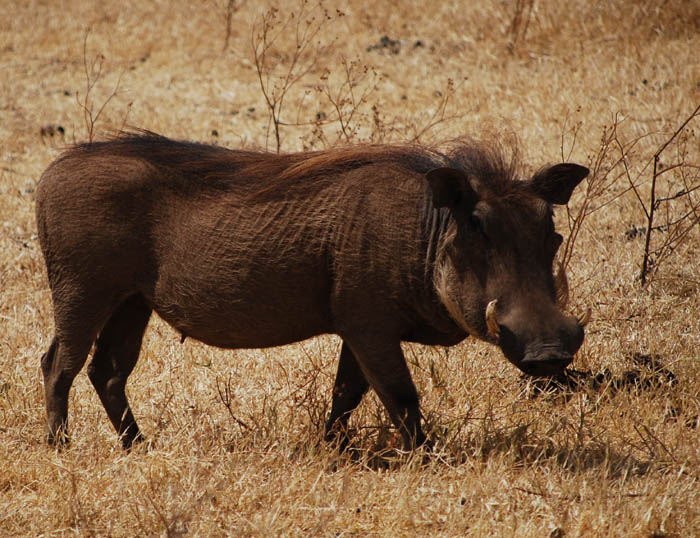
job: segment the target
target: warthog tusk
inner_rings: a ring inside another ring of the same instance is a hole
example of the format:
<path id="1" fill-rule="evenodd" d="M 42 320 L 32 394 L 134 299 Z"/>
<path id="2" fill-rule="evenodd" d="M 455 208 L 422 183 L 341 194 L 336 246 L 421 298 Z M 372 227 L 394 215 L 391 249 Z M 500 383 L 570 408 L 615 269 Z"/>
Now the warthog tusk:
<path id="1" fill-rule="evenodd" d="M 566 308 L 569 298 L 569 287 L 567 278 L 565 268 L 562 262 L 559 262 L 557 271 L 554 277 L 555 282 L 556 300 L 558 306 L 562 311 Z"/>
<path id="2" fill-rule="evenodd" d="M 488 303 L 486 308 L 485 315 L 486 323 L 488 331 L 494 338 L 498 338 L 500 334 L 500 328 L 497 321 L 496 316 L 496 310 L 498 302 L 497 300 L 493 300 Z"/>
<path id="3" fill-rule="evenodd" d="M 590 322 L 592 314 L 591 308 L 589 306 L 586 311 L 583 315 L 584 316 L 576 316 L 578 322 L 580 326 L 584 327 Z"/>

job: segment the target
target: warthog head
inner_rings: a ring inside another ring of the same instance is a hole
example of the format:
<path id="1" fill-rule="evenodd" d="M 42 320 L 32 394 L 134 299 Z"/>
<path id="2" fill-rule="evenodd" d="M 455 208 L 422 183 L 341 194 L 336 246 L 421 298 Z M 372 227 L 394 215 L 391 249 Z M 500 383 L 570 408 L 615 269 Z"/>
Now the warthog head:
<path id="1" fill-rule="evenodd" d="M 566 204 L 575 188 L 588 173 L 587 168 L 574 164 L 559 164 L 539 171 L 528 181 L 488 182 L 456 168 L 440 168 L 427 173 L 435 207 L 449 210 L 449 220 L 438 252 L 435 276 L 435 285 L 441 300 L 454 320 L 469 334 L 498 345 L 510 362 L 526 373 L 532 375 L 553 375 L 566 368 L 581 345 L 590 311 L 580 319 L 563 313 L 569 288 L 562 268 L 553 275 L 554 259 L 563 237 L 554 231 L 552 206 Z"/>

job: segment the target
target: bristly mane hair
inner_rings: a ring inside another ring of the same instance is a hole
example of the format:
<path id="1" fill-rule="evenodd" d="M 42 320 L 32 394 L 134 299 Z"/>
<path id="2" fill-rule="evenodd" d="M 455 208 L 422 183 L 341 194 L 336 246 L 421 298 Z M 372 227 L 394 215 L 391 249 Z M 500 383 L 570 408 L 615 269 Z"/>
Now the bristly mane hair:
<path id="1" fill-rule="evenodd" d="M 467 137 L 457 138 L 448 143 L 445 152 L 417 145 L 388 145 L 364 144 L 343 146 L 319 151 L 279 154 L 258 150 L 233 150 L 222 147 L 192 142 L 176 141 L 148 131 L 120 132 L 108 141 L 81 143 L 70 149 L 66 155 L 95 152 L 142 159 L 158 167 L 176 170 L 179 174 L 208 183 L 210 187 L 227 186 L 233 176 L 244 177 L 247 183 L 260 185 L 257 196 L 273 195 L 285 192 L 289 186 L 300 187 L 315 179 L 334 177 L 342 173 L 368 165 L 383 164 L 400 167 L 419 173 L 425 173 L 434 168 L 447 166 L 457 168 L 478 179 L 491 195 L 502 196 L 517 188 L 515 179 L 519 166 L 517 150 L 506 152 L 499 142 L 480 142 Z"/>

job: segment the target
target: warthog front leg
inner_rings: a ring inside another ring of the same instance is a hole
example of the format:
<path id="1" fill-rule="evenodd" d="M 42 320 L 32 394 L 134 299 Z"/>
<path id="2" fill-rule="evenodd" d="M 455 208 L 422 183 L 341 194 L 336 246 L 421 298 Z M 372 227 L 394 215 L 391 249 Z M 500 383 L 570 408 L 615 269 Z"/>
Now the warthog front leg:
<path id="1" fill-rule="evenodd" d="M 346 339 L 368 383 L 376 392 L 402 436 L 405 450 L 410 450 L 425 443 L 426 439 L 420 424 L 419 398 L 400 346 L 400 341 L 391 342 L 385 335 L 365 335 L 358 339 Z"/>
<path id="2" fill-rule="evenodd" d="M 341 451 L 345 449 L 349 441 L 347 426 L 349 418 L 352 412 L 359 404 L 363 396 L 369 388 L 369 384 L 349 346 L 343 341 L 340 355 L 337 373 L 334 386 L 331 412 L 325 428 L 326 442 L 337 442 Z"/>

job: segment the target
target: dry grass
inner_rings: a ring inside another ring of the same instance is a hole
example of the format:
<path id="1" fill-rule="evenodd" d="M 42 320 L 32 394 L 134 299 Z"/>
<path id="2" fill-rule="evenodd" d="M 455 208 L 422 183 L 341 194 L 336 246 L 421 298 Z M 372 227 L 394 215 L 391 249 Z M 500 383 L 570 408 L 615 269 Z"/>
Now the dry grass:
<path id="1" fill-rule="evenodd" d="M 700 294 L 700 232 L 697 223 L 642 288 L 638 279 L 643 253 L 646 218 L 622 168 L 620 146 L 641 198 L 648 201 L 652 156 L 700 102 L 700 6 L 692 0 L 608 2 L 572 1 L 438 3 L 427 12 L 423 2 L 350 2 L 342 16 L 327 4 L 328 18 L 311 2 L 304 11 L 322 23 L 307 54 L 298 59 L 310 69 L 287 91 L 278 129 L 282 151 L 321 147 L 340 141 L 437 141 L 464 134 L 517 132 L 525 159 L 535 167 L 564 158 L 592 166 L 598 161 L 600 195 L 588 200 L 582 188 L 571 204 L 572 219 L 584 203 L 593 208 L 580 227 L 569 264 L 574 307 L 592 306 L 594 319 L 573 367 L 601 374 L 597 381 L 539 395 L 492 347 L 469 341 L 448 351 L 412 346 L 406 348 L 437 447 L 433 454 L 405 458 L 390 452 L 394 435 L 376 398 L 369 396 L 353 418 L 355 450 L 343 458 L 320 443 L 340 343 L 331 336 L 280 349 L 224 352 L 186 341 L 155 318 L 127 391 L 151 448 L 123 454 L 86 375 L 78 376 L 69 402 L 73 444 L 60 453 L 45 446 L 43 394 L 38 365 L 52 333 L 51 306 L 33 218 L 33 192 L 38 176 L 66 143 L 87 138 L 83 44 L 88 26 L 87 59 L 104 54 L 103 72 L 89 95 L 96 112 L 120 84 L 94 126 L 98 136 L 127 123 L 173 136 L 234 146 L 275 146 L 252 51 L 253 28 L 266 7 L 256 2 L 50 2 L 3 2 L 0 22 L 0 414 L 0 535 L 201 535 L 346 535 L 686 536 L 700 534 Z M 697 119 L 665 154 L 668 164 L 686 164 L 660 177 L 659 196 L 673 195 L 682 179 L 697 183 L 700 148 Z M 294 58 L 294 32 L 283 32 L 269 52 L 271 81 Z M 631 360 L 634 353 L 657 355 L 676 380 Z M 614 127 L 619 141 L 602 154 L 604 129 Z M 279 3 L 281 19 L 300 4 L 292 0 Z M 560 210 L 559 227 L 575 225 Z M 651 237 L 657 246 L 664 242 L 663 229 Z M 683 208 L 675 204 L 658 222 Z"/>

